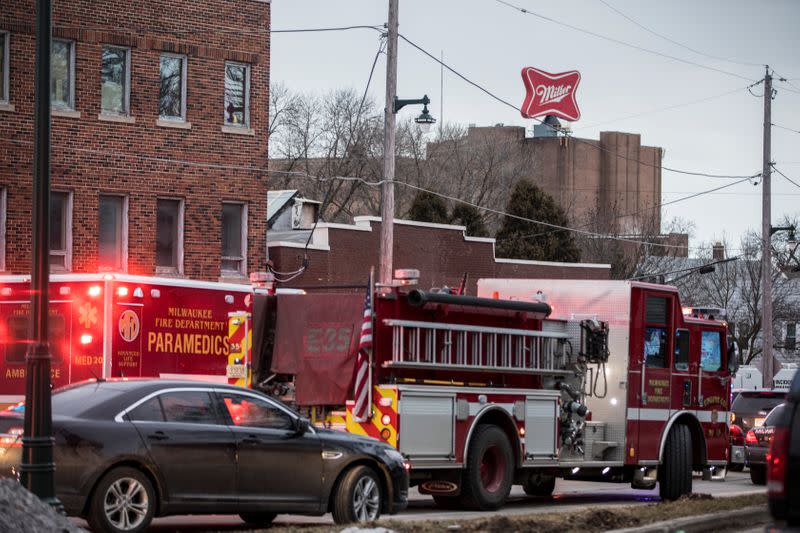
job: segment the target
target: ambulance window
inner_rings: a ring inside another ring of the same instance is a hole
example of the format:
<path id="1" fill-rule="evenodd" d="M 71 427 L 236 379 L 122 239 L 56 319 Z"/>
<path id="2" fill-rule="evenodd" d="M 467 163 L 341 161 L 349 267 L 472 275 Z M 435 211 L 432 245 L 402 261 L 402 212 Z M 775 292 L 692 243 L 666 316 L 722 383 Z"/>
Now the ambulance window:
<path id="1" fill-rule="evenodd" d="M 30 326 L 28 316 L 11 316 L 7 318 L 8 332 L 8 340 L 6 347 L 5 359 L 8 364 L 24 364 L 26 355 L 29 346 Z M 66 330 L 64 317 L 60 315 L 50 315 L 48 322 L 49 336 L 49 346 L 53 364 L 58 364 L 62 362 L 64 349 Z"/>
<path id="2" fill-rule="evenodd" d="M 210 393 L 202 391 L 178 391 L 174 392 L 166 393 L 160 396 L 166 422 L 196 423 L 199 424 L 217 424 L 218 421 Z"/>
<path id="3" fill-rule="evenodd" d="M 266 401 L 247 396 L 232 394 L 222 394 L 224 403 L 234 425 L 239 426 L 273 429 L 291 429 L 293 420 L 284 411 Z"/>
<path id="4" fill-rule="evenodd" d="M 657 327 L 647 327 L 645 330 L 644 350 L 645 354 L 645 363 L 647 367 L 662 368 L 666 368 L 667 333 L 665 328 Z"/>
<path id="5" fill-rule="evenodd" d="M 690 342 L 690 330 L 680 329 L 676 331 L 675 356 L 675 361 L 674 365 L 676 370 L 687 371 L 689 367 L 688 362 L 689 362 Z"/>
<path id="6" fill-rule="evenodd" d="M 721 348 L 721 334 L 717 331 L 702 331 L 701 336 L 701 369 L 708 372 L 719 371 L 722 365 Z"/>
<path id="7" fill-rule="evenodd" d="M 159 421 L 164 421 L 164 415 L 161 404 L 158 397 L 154 397 L 138 406 L 127 414 L 130 421 L 142 421 L 148 422 Z"/>

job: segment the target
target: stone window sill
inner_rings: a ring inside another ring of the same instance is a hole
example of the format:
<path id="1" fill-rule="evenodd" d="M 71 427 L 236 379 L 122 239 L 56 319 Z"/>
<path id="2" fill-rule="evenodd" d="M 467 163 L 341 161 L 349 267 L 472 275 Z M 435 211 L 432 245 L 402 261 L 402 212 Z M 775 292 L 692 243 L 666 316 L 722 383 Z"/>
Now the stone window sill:
<path id="1" fill-rule="evenodd" d="M 156 275 L 163 277 L 174 278 L 183 278 L 185 277 L 183 273 L 179 272 L 176 268 L 172 267 L 156 267 L 155 271 Z"/>
<path id="2" fill-rule="evenodd" d="M 73 110 L 65 109 L 51 109 L 51 117 L 57 117 L 75 119 L 81 119 L 81 112 Z"/>
<path id="3" fill-rule="evenodd" d="M 0 103 L 0 111 L 9 112 L 15 112 L 16 110 L 14 105 L 9 103 L 3 102 L 4 103 Z"/>
<path id="4" fill-rule="evenodd" d="M 112 114 L 100 113 L 97 118 L 101 121 L 121 123 L 134 124 L 136 121 L 135 117 L 133 117 L 126 115 L 116 115 Z"/>
<path id="5" fill-rule="evenodd" d="M 255 136 L 255 132 L 253 129 L 249 128 L 234 126 L 228 126 L 224 125 L 220 128 L 223 133 L 240 135 L 251 136 Z"/>
<path id="6" fill-rule="evenodd" d="M 180 129 L 191 129 L 193 125 L 189 122 L 185 121 L 172 120 L 164 119 L 158 119 L 155 124 L 160 127 Z"/>

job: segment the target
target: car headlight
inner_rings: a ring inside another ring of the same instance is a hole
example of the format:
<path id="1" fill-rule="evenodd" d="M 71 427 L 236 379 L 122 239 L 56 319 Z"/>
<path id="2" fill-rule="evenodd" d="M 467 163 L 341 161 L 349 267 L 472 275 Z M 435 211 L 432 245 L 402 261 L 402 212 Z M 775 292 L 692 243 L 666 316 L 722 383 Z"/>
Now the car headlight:
<path id="1" fill-rule="evenodd" d="M 405 459 L 402 454 L 393 448 L 388 448 L 384 450 L 385 455 L 390 459 L 401 464 L 405 462 Z"/>

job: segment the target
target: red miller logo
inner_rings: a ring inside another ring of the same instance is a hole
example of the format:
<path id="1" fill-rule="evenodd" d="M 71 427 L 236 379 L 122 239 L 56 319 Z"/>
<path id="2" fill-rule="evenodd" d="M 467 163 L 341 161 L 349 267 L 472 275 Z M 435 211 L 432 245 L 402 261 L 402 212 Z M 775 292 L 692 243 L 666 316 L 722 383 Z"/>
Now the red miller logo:
<path id="1" fill-rule="evenodd" d="M 575 71 L 553 74 L 542 71 L 532 67 L 526 67 L 521 72 L 526 91 L 526 96 L 521 108 L 523 118 L 532 118 L 549 115 L 554 115 L 569 121 L 577 121 L 581 115 L 574 97 L 581 79 L 579 71 Z"/>

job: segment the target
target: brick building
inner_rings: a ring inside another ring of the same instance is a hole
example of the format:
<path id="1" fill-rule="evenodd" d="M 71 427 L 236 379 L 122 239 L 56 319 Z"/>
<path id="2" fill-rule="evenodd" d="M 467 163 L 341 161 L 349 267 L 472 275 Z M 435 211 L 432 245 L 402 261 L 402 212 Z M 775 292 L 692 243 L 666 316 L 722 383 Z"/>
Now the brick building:
<path id="1" fill-rule="evenodd" d="M 562 263 L 495 258 L 493 238 L 466 236 L 464 226 L 427 223 L 396 219 L 394 227 L 394 268 L 415 268 L 421 270 L 420 287 L 424 288 L 448 286 L 457 288 L 464 273 L 468 273 L 467 293 L 473 295 L 477 293 L 477 280 L 481 278 L 542 278 L 609 279 L 610 264 Z M 332 286 L 350 289 L 364 285 L 371 266 L 378 267 L 378 255 L 381 223 L 379 217 L 355 217 L 353 225 L 328 223 L 319 223 L 314 230 L 270 231 L 268 244 L 269 256 L 276 271 L 288 273 L 297 270 L 303 263 L 304 256 L 308 255 L 308 268 L 300 275 L 282 287 L 314 289 Z M 306 243 L 311 232 L 314 232 L 307 248 Z"/>
<path id="2" fill-rule="evenodd" d="M 148 275 L 184 276 L 199 279 L 246 279 L 248 272 L 264 269 L 266 254 L 266 174 L 267 158 L 270 0 L 151 0 L 129 3 L 74 0 L 54 3 L 51 94 L 52 110 L 52 137 L 51 262 L 53 271 L 87 272 L 118 271 Z M 0 16 L 0 219 L 0 272 L 30 273 L 35 33 L 34 25 L 35 0 L 4 1 Z"/>

